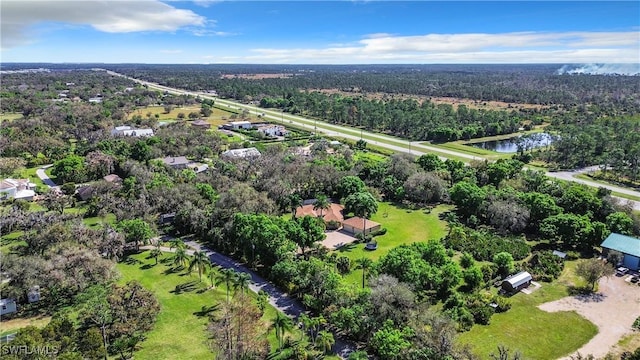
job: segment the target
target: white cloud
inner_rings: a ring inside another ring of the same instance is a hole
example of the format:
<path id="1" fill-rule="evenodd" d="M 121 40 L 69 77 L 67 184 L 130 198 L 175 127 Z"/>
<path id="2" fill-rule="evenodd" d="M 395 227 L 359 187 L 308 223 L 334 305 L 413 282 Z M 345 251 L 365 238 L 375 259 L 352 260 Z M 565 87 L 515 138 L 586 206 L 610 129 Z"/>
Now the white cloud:
<path id="1" fill-rule="evenodd" d="M 635 31 L 625 32 L 527 32 L 492 34 L 473 33 L 467 34 L 430 34 L 415 36 L 397 36 L 385 34 L 369 34 L 355 44 L 350 44 L 343 46 L 328 46 L 324 48 L 301 48 L 289 49 L 257 48 L 251 50 L 253 54 L 244 58 L 246 62 L 303 63 L 431 63 L 519 63 L 594 62 L 638 63 L 640 57 L 639 32 Z"/>
<path id="2" fill-rule="evenodd" d="M 96 1 L 98 0 L 67 1 L 3 0 L 0 4 L 1 39 L 3 48 L 9 48 L 27 44 L 31 42 L 33 37 L 32 26 L 42 23 L 52 22 L 88 25 L 100 31 L 111 33 L 121 33 L 147 31 L 164 31 L 171 32 L 187 26 L 203 26 L 207 23 L 205 18 L 189 10 L 178 9 L 156 0 Z"/>

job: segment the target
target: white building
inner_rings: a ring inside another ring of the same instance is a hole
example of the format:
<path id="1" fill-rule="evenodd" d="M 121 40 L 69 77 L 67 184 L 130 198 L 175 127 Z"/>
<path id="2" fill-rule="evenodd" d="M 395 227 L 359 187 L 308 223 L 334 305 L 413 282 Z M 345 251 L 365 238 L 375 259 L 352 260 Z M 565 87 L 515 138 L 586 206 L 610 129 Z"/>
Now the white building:
<path id="1" fill-rule="evenodd" d="M 259 126 L 257 130 L 265 136 L 273 137 L 280 136 L 285 136 L 288 132 L 284 126 L 280 125 L 274 125 L 273 124 L 269 125 Z"/>
<path id="2" fill-rule="evenodd" d="M 111 130 L 111 135 L 118 136 L 127 136 L 140 137 L 153 136 L 154 134 L 153 129 L 139 129 L 133 128 L 129 126 L 119 126 Z"/>
<path id="3" fill-rule="evenodd" d="M 223 125 L 223 128 L 230 130 L 246 129 L 250 129 L 254 126 L 248 121 L 236 121 Z"/>
<path id="4" fill-rule="evenodd" d="M 33 200 L 35 193 L 36 184 L 29 181 L 29 179 L 4 179 L 0 184 L 0 200 L 15 199 L 20 199 L 29 201 Z"/>
<path id="5" fill-rule="evenodd" d="M 249 148 L 245 148 L 228 150 L 222 153 L 222 157 L 229 159 L 247 159 L 256 158 L 261 156 L 261 153 L 254 147 Z"/>

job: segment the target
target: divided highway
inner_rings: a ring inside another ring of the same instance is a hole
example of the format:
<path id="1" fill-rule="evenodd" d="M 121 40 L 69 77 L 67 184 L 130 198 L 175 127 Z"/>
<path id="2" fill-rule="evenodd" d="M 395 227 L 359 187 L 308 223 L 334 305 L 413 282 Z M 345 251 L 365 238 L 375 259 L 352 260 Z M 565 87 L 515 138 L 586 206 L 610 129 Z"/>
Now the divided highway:
<path id="1" fill-rule="evenodd" d="M 418 156 L 428 153 L 433 153 L 443 158 L 450 157 L 466 161 L 479 160 L 486 160 L 484 158 L 448 149 L 444 149 L 409 141 L 392 136 L 369 132 L 344 126 L 331 124 L 321 121 L 284 113 L 251 105 L 244 104 L 199 93 L 169 87 L 133 78 L 111 71 L 106 73 L 116 76 L 121 76 L 146 86 L 173 94 L 198 96 L 202 98 L 215 100 L 216 104 L 226 106 L 233 109 L 246 110 L 256 113 L 263 114 L 262 118 L 276 122 L 281 122 L 285 125 L 292 125 L 331 136 L 355 140 L 364 139 L 376 146 L 396 152 L 403 152 Z M 581 183 L 593 187 L 603 187 L 615 192 L 640 198 L 640 191 L 606 184 L 602 184 L 592 181 L 575 178 L 572 176 L 579 172 L 545 172 L 549 177 Z M 640 210 L 640 201 L 629 200 L 617 197 L 623 202 L 629 202 L 635 210 Z"/>

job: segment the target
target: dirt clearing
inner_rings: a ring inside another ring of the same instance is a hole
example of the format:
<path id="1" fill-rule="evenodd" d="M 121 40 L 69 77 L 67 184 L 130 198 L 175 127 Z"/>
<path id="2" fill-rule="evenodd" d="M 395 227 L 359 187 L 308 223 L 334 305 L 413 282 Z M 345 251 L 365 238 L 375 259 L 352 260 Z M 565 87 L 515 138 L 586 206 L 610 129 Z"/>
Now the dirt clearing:
<path id="1" fill-rule="evenodd" d="M 599 330 L 598 334 L 582 347 L 576 351 L 583 355 L 591 354 L 598 358 L 605 356 L 618 342 L 623 337 L 633 332 L 631 327 L 634 321 L 640 314 L 640 286 L 624 280 L 628 277 L 612 277 L 600 279 L 598 292 L 590 295 L 579 295 L 567 297 L 540 305 L 540 309 L 550 312 L 563 311 L 575 311 L 582 316 L 596 325 Z M 568 356 L 562 359 L 569 359 Z"/>

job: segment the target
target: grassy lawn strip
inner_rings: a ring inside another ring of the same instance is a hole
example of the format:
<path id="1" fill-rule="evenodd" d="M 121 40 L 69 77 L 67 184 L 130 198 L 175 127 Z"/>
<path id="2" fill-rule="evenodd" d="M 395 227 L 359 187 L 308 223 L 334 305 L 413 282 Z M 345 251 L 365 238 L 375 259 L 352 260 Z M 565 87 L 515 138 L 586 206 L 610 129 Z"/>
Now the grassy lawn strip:
<path id="1" fill-rule="evenodd" d="M 586 180 L 605 185 L 608 185 L 620 187 L 626 187 L 623 185 L 613 183 L 603 180 L 594 178 L 586 174 L 577 174 L 572 177 L 576 178 Z M 614 191 L 612 191 L 612 195 L 627 199 L 636 201 L 640 201 L 640 197 Z M 632 189 L 634 188 L 629 188 Z"/>
<path id="2" fill-rule="evenodd" d="M 116 266 L 122 275 L 119 283 L 125 283 L 135 279 L 156 295 L 161 306 L 161 310 L 153 330 L 147 334 L 147 339 L 141 344 L 141 348 L 136 354 L 136 359 L 210 359 L 214 357 L 208 346 L 208 337 L 206 329 L 208 324 L 208 316 L 197 314 L 205 308 L 224 303 L 226 299 L 226 292 L 223 286 L 211 289 L 209 280 L 204 278 L 200 284 L 197 274 L 188 275 L 183 272 L 171 273 L 169 264 L 164 264 L 162 260 L 170 259 L 172 255 L 164 253 L 157 266 L 154 259 L 147 259 L 149 252 L 143 253 L 131 256 Z M 268 324 L 275 316 L 276 310 L 268 305 L 263 318 Z M 277 342 L 273 330 L 268 332 L 268 339 L 273 348 Z M 185 285 L 188 289 L 178 294 L 174 291 L 178 285 Z M 292 336 L 297 339 L 301 336 L 296 331 Z"/>
<path id="3" fill-rule="evenodd" d="M 556 300 L 569 295 L 567 285 L 574 283 L 576 279 L 573 273 L 576 262 L 568 262 L 560 278 L 553 283 L 542 283 L 542 287 L 530 295 L 519 293 L 510 298 L 513 307 L 507 312 L 493 315 L 489 326 L 475 325 L 471 331 L 461 334 L 458 340 L 461 344 L 469 344 L 481 358 L 489 358 L 490 353 L 496 353 L 498 345 L 508 346 L 512 351 L 519 350 L 525 359 L 556 359 L 574 351 L 590 340 L 598 331 L 595 325 L 574 312 L 558 312 L 550 313 L 536 308 L 540 304 Z"/>

